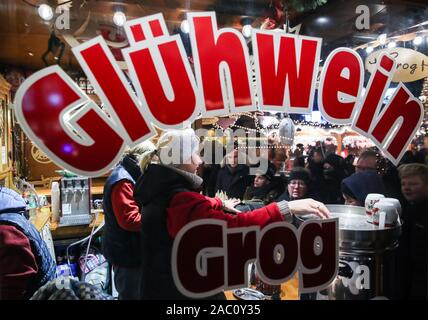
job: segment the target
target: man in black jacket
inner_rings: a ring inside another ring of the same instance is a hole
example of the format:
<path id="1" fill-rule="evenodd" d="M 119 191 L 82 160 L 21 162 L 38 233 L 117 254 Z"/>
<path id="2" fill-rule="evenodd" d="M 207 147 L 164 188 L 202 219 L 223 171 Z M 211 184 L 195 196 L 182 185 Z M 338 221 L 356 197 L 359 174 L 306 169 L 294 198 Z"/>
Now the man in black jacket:
<path id="1" fill-rule="evenodd" d="M 427 299 L 427 264 L 428 236 L 427 232 L 428 228 L 428 166 L 417 163 L 413 163 L 400 166 L 399 171 L 401 182 L 401 189 L 406 201 L 403 206 L 403 221 L 402 235 L 400 243 L 401 260 L 404 268 L 401 273 L 404 281 L 404 294 L 406 299 Z"/>
<path id="2" fill-rule="evenodd" d="M 142 174 L 140 167 L 140 159 L 147 154 L 154 153 L 155 147 L 150 141 L 146 141 L 131 148 L 126 151 L 122 160 L 115 168 L 106 182 L 104 188 L 104 192 L 103 205 L 105 217 L 105 228 L 102 245 L 103 253 L 109 263 L 113 266 L 115 286 L 119 294 L 119 299 L 124 300 L 133 300 L 139 298 L 139 285 L 141 274 L 140 270 L 141 262 L 140 252 L 141 248 L 140 237 L 142 218 L 140 208 L 134 199 L 133 195 L 135 183 Z"/>
<path id="3" fill-rule="evenodd" d="M 238 150 L 234 150 L 227 154 L 225 158 L 225 163 L 224 167 L 219 170 L 217 178 L 216 189 L 216 193 L 221 191 L 225 192 L 228 198 L 236 198 L 242 200 L 245 192 L 248 186 L 252 185 L 254 178 L 249 175 L 249 167 L 244 164 L 239 164 L 240 157 Z"/>

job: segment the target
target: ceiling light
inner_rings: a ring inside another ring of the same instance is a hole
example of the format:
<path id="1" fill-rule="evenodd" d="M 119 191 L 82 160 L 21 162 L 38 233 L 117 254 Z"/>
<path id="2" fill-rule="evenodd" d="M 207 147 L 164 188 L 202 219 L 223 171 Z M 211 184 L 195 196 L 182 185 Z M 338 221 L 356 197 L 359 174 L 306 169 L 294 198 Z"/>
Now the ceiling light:
<path id="1" fill-rule="evenodd" d="M 46 4 L 43 4 L 39 6 L 38 11 L 39 16 L 44 20 L 48 21 L 52 19 L 54 14 L 53 11 L 53 10 L 50 6 Z"/>
<path id="2" fill-rule="evenodd" d="M 113 16 L 113 21 L 115 25 L 121 27 L 125 24 L 126 20 L 126 16 L 123 12 L 119 11 L 116 11 Z"/>
<path id="3" fill-rule="evenodd" d="M 416 45 L 420 45 L 422 43 L 423 39 L 421 36 L 416 36 L 413 40 L 413 44 Z"/>
<path id="4" fill-rule="evenodd" d="M 251 36 L 252 30 L 252 26 L 248 24 L 246 25 L 244 25 L 242 29 L 242 34 L 247 38 Z"/>
<path id="5" fill-rule="evenodd" d="M 392 41 L 388 43 L 388 48 L 392 48 L 396 47 L 396 42 L 394 41 Z"/>
<path id="6" fill-rule="evenodd" d="M 316 19 L 316 23 L 320 24 L 321 25 L 328 23 L 330 20 L 329 18 L 325 17 L 320 17 Z"/>
<path id="7" fill-rule="evenodd" d="M 187 20 L 183 20 L 181 23 L 180 28 L 183 33 L 189 33 L 190 28 L 189 23 Z"/>

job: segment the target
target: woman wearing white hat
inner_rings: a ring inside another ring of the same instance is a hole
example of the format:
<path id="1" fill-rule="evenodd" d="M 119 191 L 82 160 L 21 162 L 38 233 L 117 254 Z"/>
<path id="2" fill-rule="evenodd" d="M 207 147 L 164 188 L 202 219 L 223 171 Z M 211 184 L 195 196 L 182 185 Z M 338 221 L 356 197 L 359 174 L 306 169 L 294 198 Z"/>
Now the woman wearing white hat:
<path id="1" fill-rule="evenodd" d="M 157 149 L 149 156 L 142 160 L 141 165 L 144 173 L 135 188 L 134 197 L 143 209 L 142 238 L 142 249 L 141 253 L 142 265 L 141 299 L 186 299 L 175 286 L 172 276 L 171 263 L 171 252 L 174 239 L 180 229 L 188 223 L 198 219 L 218 219 L 226 221 L 229 227 L 264 226 L 270 223 L 284 220 L 294 214 L 313 213 L 323 217 L 328 217 L 329 213 L 328 209 L 320 202 L 310 199 L 286 202 L 273 203 L 259 209 L 244 214 L 236 213 L 234 206 L 238 204 L 240 200 L 229 200 L 224 202 L 219 198 L 209 198 L 197 192 L 203 181 L 196 173 L 197 168 L 202 162 L 199 156 L 199 140 L 192 129 L 174 130 L 165 132 L 159 139 Z M 155 153 L 159 158 L 159 164 L 149 164 Z"/>

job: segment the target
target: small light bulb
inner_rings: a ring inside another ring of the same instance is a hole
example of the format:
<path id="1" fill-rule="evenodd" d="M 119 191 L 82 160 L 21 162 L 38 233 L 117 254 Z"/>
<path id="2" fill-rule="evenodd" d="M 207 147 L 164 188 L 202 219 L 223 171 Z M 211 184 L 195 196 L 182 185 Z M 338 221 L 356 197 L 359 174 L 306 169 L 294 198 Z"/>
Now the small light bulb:
<path id="1" fill-rule="evenodd" d="M 422 43 L 423 39 L 421 36 L 416 36 L 413 40 L 414 45 L 420 45 Z"/>
<path id="2" fill-rule="evenodd" d="M 53 15 L 53 10 L 50 6 L 46 4 L 43 4 L 39 6 L 38 11 L 39 16 L 44 20 L 48 21 L 52 19 L 54 14 Z"/>
<path id="3" fill-rule="evenodd" d="M 187 34 L 188 33 L 189 33 L 190 28 L 188 20 L 183 20 L 181 23 L 180 28 L 182 32 Z"/>
<path id="4" fill-rule="evenodd" d="M 116 11 L 113 16 L 113 20 L 114 24 L 120 27 L 124 25 L 126 21 L 126 16 L 123 12 L 119 11 Z"/>
<path id="5" fill-rule="evenodd" d="M 378 38 L 380 44 L 383 45 L 385 44 L 387 39 L 387 35 L 385 34 L 381 34 Z"/>
<path id="6" fill-rule="evenodd" d="M 250 25 L 244 25 L 242 29 L 242 34 L 247 38 L 251 36 L 252 30 L 252 26 Z"/>

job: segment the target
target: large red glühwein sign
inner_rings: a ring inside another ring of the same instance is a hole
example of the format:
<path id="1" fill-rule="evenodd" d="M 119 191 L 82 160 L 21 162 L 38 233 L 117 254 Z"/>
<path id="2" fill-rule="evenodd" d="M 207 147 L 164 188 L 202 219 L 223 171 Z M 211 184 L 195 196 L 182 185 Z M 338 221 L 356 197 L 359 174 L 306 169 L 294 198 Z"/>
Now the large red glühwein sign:
<path id="1" fill-rule="evenodd" d="M 193 73 L 179 35 L 169 35 L 163 16 L 159 14 L 128 21 L 124 27 L 131 46 L 123 51 L 136 96 L 102 37 L 97 37 L 72 49 L 77 59 L 104 105 L 108 115 L 91 101 L 59 66 L 52 66 L 35 73 L 22 84 L 17 93 L 15 103 L 16 116 L 24 131 L 40 149 L 59 165 L 80 175 L 95 176 L 108 172 L 118 160 L 125 146 L 132 146 L 155 135 L 153 124 L 163 129 L 178 128 L 185 122 L 192 122 L 200 113 L 204 116 L 226 115 L 231 112 L 257 111 L 255 98 L 256 92 L 260 111 L 311 113 L 319 64 L 322 39 L 263 30 L 253 30 L 252 42 L 257 83 L 257 93 L 252 87 L 249 54 L 242 33 L 230 28 L 217 29 L 215 12 L 188 13 L 194 68 Z M 339 48 L 330 53 L 322 69 L 318 94 L 318 104 L 323 117 L 334 124 L 351 124 L 353 129 L 372 140 L 394 164 L 398 163 L 422 121 L 423 106 L 401 82 L 392 98 L 382 110 L 383 97 L 391 81 L 395 68 L 395 60 L 387 54 L 381 56 L 366 88 L 365 95 L 361 98 L 364 70 L 363 62 L 356 52 L 347 48 Z"/>

